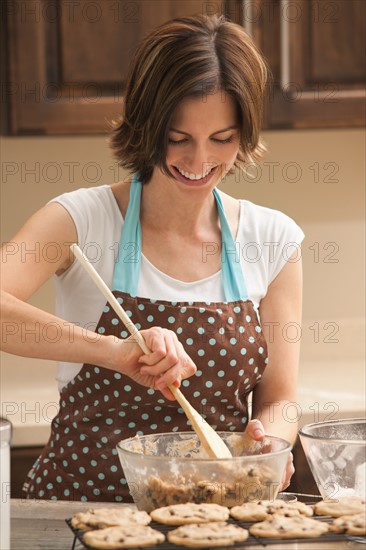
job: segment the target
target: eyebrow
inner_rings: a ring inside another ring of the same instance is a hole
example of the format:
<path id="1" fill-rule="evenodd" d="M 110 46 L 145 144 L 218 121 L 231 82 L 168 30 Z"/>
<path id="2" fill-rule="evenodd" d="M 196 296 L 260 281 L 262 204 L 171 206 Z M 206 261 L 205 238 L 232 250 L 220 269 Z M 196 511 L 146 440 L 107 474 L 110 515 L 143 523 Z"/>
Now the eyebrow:
<path id="1" fill-rule="evenodd" d="M 237 125 L 233 125 L 217 131 L 214 132 L 210 135 L 216 135 L 216 134 L 225 132 L 229 130 L 235 129 L 239 129 Z M 186 132 L 174 128 L 170 128 L 169 131 L 173 131 L 173 132 L 190 136 L 190 134 Z"/>

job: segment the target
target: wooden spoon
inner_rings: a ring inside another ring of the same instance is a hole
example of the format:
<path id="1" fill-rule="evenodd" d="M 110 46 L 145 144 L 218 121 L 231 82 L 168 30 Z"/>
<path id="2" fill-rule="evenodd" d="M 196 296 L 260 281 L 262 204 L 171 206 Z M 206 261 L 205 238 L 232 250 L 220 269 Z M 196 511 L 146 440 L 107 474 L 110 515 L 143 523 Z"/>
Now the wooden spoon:
<path id="1" fill-rule="evenodd" d="M 215 431 L 191 405 L 176 386 L 170 384 L 169 388 L 172 393 L 184 411 L 187 417 L 191 422 L 193 428 L 209 456 L 213 458 L 231 458 L 232 454 L 222 439 Z M 130 333 L 135 339 L 137 343 L 145 354 L 151 353 L 143 337 L 117 300 L 111 291 L 85 256 L 76 243 L 70 247 L 74 255 L 80 262 L 112 307 Z"/>

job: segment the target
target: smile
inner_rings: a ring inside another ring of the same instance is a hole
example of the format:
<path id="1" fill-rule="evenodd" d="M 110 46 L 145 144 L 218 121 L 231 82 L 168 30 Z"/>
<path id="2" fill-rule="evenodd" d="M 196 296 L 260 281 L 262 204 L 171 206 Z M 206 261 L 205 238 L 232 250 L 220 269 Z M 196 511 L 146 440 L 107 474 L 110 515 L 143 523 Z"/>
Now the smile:
<path id="1" fill-rule="evenodd" d="M 217 166 L 213 167 L 209 169 L 204 173 L 198 175 L 187 172 L 175 166 L 173 166 L 176 176 L 178 180 L 188 184 L 207 183 L 214 173 L 216 172 Z"/>
<path id="2" fill-rule="evenodd" d="M 201 179 L 209 174 L 213 168 L 209 168 L 204 174 L 197 175 L 190 173 L 186 172 L 183 170 L 177 167 L 177 170 L 185 177 L 192 180 L 197 180 Z"/>

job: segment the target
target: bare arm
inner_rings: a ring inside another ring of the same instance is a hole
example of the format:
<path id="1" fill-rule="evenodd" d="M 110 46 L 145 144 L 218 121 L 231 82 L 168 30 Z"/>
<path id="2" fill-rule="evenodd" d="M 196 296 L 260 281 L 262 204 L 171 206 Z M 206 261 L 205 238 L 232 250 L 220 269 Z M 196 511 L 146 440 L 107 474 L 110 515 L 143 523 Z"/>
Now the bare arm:
<path id="1" fill-rule="evenodd" d="M 2 328 L 1 345 L 3 351 L 21 356 L 81 363 L 91 363 L 126 374 L 143 385 L 161 389 L 165 396 L 172 399 L 167 386 L 173 383 L 179 384 L 180 380 L 194 373 L 196 368 L 174 334 L 169 331 L 155 327 L 146 331 L 142 331 L 148 345 L 153 352 L 146 364 L 153 367 L 146 373 L 140 371 L 144 363 L 137 363 L 142 354 L 138 346 L 130 339 L 122 340 L 109 336 L 97 335 L 74 325 L 31 305 L 25 302 L 55 273 L 60 274 L 70 266 L 73 260 L 69 247 L 71 243 L 77 242 L 76 228 L 68 212 L 60 204 L 50 204 L 35 214 L 30 219 L 13 239 L 11 245 L 4 245 L 1 254 L 1 324 Z M 50 261 L 42 251 L 47 250 L 50 243 L 54 244 L 58 252 L 57 259 Z M 39 250 L 40 254 L 23 254 L 23 250 Z"/>
<path id="2" fill-rule="evenodd" d="M 1 251 L 1 298 L 2 332 L 1 346 L 4 351 L 18 355 L 43 359 L 60 360 L 74 362 L 87 362 L 93 358 L 101 364 L 103 355 L 108 351 L 109 341 L 103 338 L 96 342 L 95 335 L 31 305 L 25 302 L 54 274 L 64 272 L 73 262 L 68 245 L 77 241 L 76 229 L 70 216 L 60 204 L 51 204 L 42 209 L 29 219 L 10 244 L 5 244 Z M 50 261 L 48 255 L 43 251 L 50 250 L 50 243 L 54 243 L 55 250 L 57 250 L 57 261 Z"/>
<path id="3" fill-rule="evenodd" d="M 296 438 L 298 427 L 297 421 L 298 411 L 296 404 L 297 396 L 297 385 L 301 332 L 302 292 L 302 270 L 301 261 L 293 262 L 289 261 L 271 284 L 265 297 L 261 302 L 260 313 L 263 331 L 267 341 L 269 361 L 261 381 L 255 388 L 253 394 L 253 417 L 261 421 L 267 434 L 281 437 L 293 443 Z"/>

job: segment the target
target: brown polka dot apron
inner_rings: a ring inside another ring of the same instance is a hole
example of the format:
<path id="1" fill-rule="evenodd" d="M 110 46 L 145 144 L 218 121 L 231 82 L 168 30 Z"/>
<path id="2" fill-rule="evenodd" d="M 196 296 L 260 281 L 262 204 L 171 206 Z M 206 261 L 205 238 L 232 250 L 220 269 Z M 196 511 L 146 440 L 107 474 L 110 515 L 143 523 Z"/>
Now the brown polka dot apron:
<path id="1" fill-rule="evenodd" d="M 141 184 L 135 176 L 132 183 L 129 205 L 121 237 L 119 254 L 114 269 L 113 293 L 139 330 L 158 325 L 174 331 L 197 367 L 196 374 L 182 382 L 182 390 L 185 396 L 216 430 L 243 431 L 248 421 L 248 395 L 260 379 L 267 362 L 266 345 L 255 309 L 248 297 L 241 265 L 230 252 L 236 249 L 219 194 L 214 190 L 222 231 L 222 280 L 225 302 L 191 302 L 154 300 L 137 296 L 141 251 L 141 228 L 139 220 L 141 193 Z M 26 488 L 29 498 L 131 502 L 128 487 L 117 454 L 116 445 L 120 440 L 139 434 L 192 430 L 191 425 L 178 403 L 166 400 L 160 392 L 141 386 L 125 375 L 89 364 L 84 364 L 79 374 L 62 389 L 60 397 L 60 410 L 53 422 L 49 441 L 30 473 Z M 112 334 L 120 338 L 127 338 L 127 330 L 107 303 L 95 330 L 100 334 Z M 131 260 L 131 245 L 138 254 Z"/>

